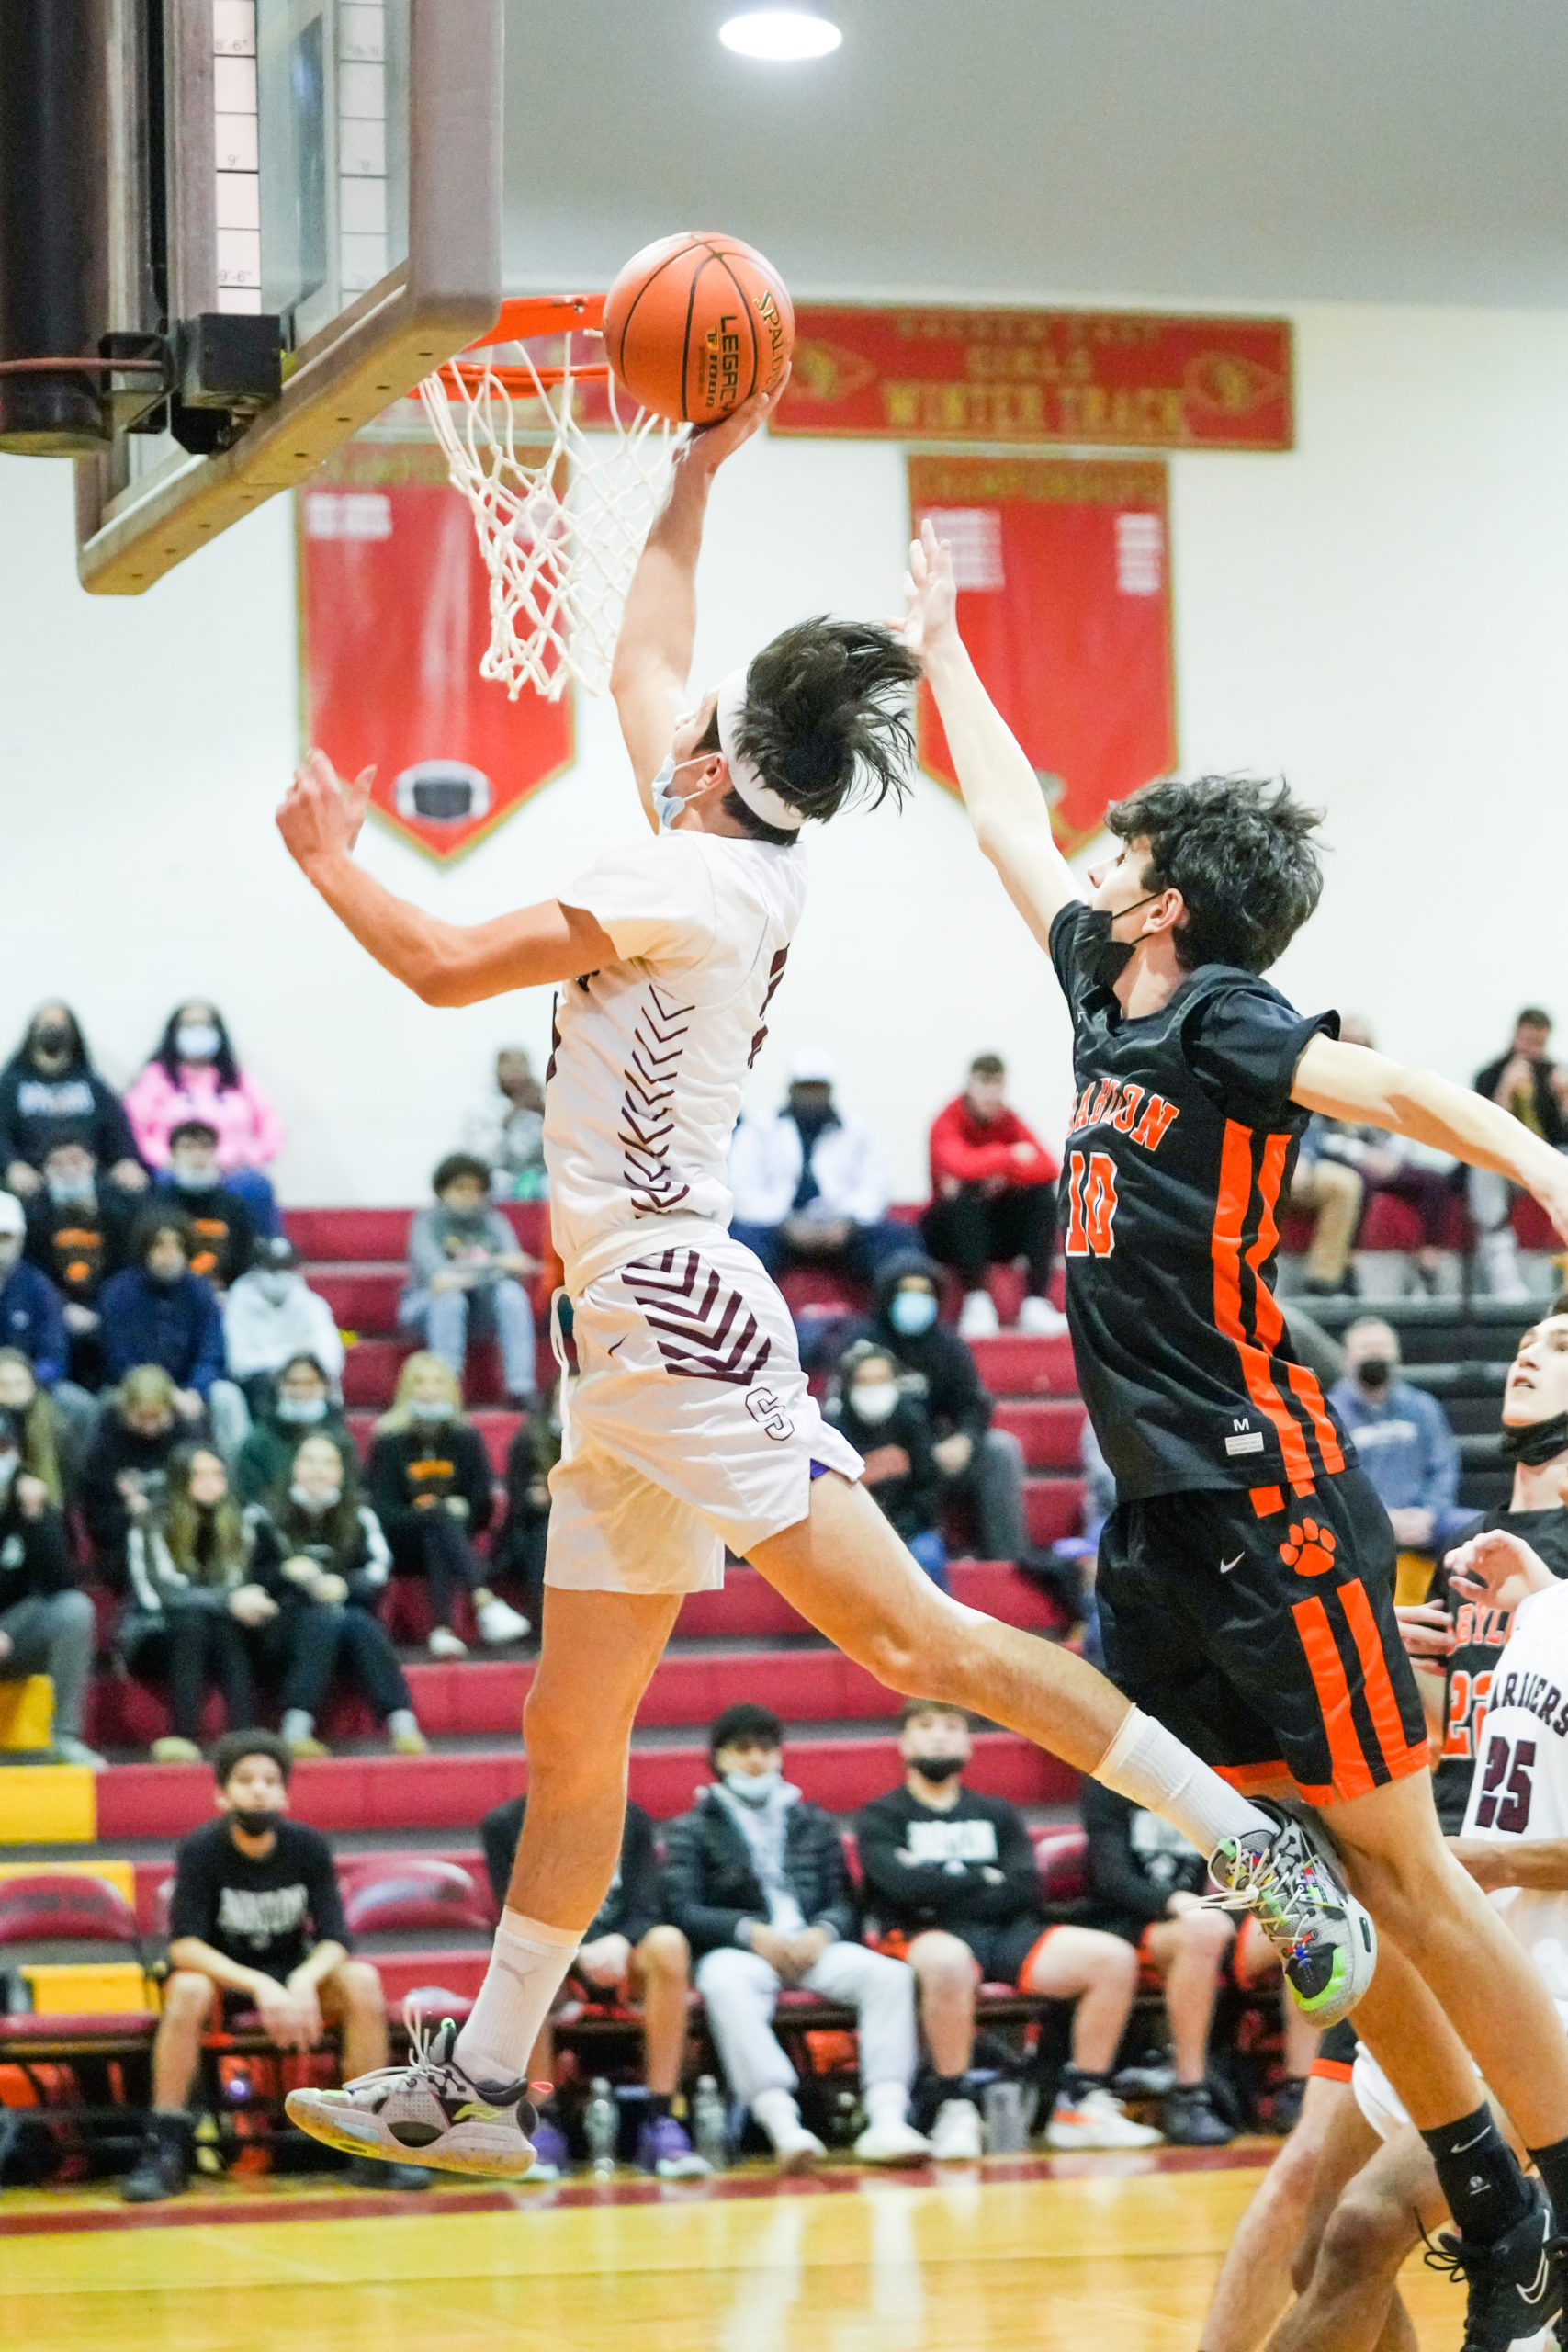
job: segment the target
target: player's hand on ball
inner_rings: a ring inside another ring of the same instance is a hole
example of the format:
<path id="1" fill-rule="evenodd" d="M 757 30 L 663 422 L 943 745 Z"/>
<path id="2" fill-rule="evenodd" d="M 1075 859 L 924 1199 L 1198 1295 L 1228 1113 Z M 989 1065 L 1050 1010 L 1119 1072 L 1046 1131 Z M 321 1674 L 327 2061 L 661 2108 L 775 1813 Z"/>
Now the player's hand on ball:
<path id="1" fill-rule="evenodd" d="M 351 854 L 362 827 L 375 775 L 374 765 L 366 769 L 351 783 L 338 776 L 325 752 L 313 748 L 295 774 L 293 784 L 276 813 L 276 824 L 289 853 L 304 870 L 321 857 Z"/>
<path id="2" fill-rule="evenodd" d="M 950 548 L 938 536 L 929 518 L 921 522 L 919 537 L 911 543 L 909 567 L 905 582 L 907 610 L 901 629 L 909 650 L 924 659 L 956 634 L 956 589 Z"/>
<path id="3" fill-rule="evenodd" d="M 731 456 L 764 424 L 776 409 L 788 382 L 790 371 L 786 366 L 781 379 L 772 391 L 757 390 L 719 422 L 696 429 L 680 452 L 678 463 L 711 473 Z"/>

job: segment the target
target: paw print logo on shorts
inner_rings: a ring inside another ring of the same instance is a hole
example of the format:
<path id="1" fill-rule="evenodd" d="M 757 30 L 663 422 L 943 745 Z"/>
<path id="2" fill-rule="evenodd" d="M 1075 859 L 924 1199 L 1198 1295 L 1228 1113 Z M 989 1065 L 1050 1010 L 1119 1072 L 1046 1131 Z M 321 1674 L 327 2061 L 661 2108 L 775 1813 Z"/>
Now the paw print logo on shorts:
<path id="1" fill-rule="evenodd" d="M 1290 1526 L 1288 1540 L 1280 1546 L 1280 1557 L 1303 1577 L 1315 1577 L 1329 1571 L 1333 1566 L 1337 1540 L 1331 1530 L 1320 1528 L 1316 1521 L 1309 1518 Z"/>

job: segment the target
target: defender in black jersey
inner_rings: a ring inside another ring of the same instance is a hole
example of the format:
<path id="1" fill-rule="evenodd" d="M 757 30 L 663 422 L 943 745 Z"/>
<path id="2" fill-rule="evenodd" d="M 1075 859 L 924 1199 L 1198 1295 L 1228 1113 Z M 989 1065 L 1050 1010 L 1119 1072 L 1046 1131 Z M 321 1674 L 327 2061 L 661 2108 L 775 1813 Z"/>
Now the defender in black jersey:
<path id="1" fill-rule="evenodd" d="M 912 550 L 908 638 L 921 654 L 979 842 L 1056 971 L 1073 1015 L 1077 1098 L 1062 1182 L 1068 1310 L 1081 1388 L 1120 1493 L 1102 1541 L 1098 1595 L 1109 1671 L 1135 1702 L 1248 1790 L 1288 1786 L 1329 1814 L 1354 1888 L 1384 1931 L 1377 1971 L 1356 2020 L 1427 2137 L 1462 2237 L 1472 2352 L 1511 2341 L 1551 2224 L 1476 2099 L 1467 2045 L 1513 2116 L 1558 2211 L 1568 2216 L 1568 2049 L 1540 1978 L 1443 1847 L 1431 1796 L 1423 1714 L 1393 1609 L 1393 1532 L 1311 1373 L 1294 1359 L 1273 1292 L 1280 1205 L 1308 1113 L 1379 1125 L 1502 1173 L 1531 1193 L 1568 1238 L 1568 1159 L 1470 1090 L 1338 1041 L 1336 1014 L 1303 1019 L 1262 977 L 1315 907 L 1323 884 L 1311 834 L 1319 820 L 1280 786 L 1227 776 L 1154 784 L 1107 813 L 1118 854 L 1091 871 L 1089 904 L 1057 847 L 1034 770 L 987 695 L 958 636 L 951 559 L 928 523 Z"/>

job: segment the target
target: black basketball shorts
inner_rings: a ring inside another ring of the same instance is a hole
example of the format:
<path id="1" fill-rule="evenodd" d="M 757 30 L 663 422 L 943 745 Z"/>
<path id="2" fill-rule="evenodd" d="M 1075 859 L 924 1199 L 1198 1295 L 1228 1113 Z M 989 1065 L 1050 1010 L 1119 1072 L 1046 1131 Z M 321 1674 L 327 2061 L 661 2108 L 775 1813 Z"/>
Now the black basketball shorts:
<path id="1" fill-rule="evenodd" d="M 1098 1599 L 1107 1668 L 1118 1686 L 1235 1785 L 1251 1793 L 1289 1778 L 1314 1806 L 1349 1800 L 1428 1766 L 1425 1719 L 1413 1671 L 1399 1637 L 1393 1605 L 1396 1544 L 1385 1510 L 1362 1471 L 1352 1466 L 1298 1498 L 1273 1488 L 1179 1492 L 1119 1505 L 1107 1521 L 1100 1543 Z"/>

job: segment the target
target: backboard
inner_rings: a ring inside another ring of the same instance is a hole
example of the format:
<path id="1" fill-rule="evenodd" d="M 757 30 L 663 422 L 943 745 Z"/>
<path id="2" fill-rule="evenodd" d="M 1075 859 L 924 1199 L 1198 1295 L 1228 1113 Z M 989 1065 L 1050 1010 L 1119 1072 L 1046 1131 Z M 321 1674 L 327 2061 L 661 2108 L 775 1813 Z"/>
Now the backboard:
<path id="1" fill-rule="evenodd" d="M 95 594 L 137 594 L 257 504 L 309 475 L 331 451 L 491 324 L 501 304 L 502 0 L 87 0 L 103 11 L 108 62 L 102 229 L 107 255 L 100 444 L 77 457 L 78 575 Z"/>

